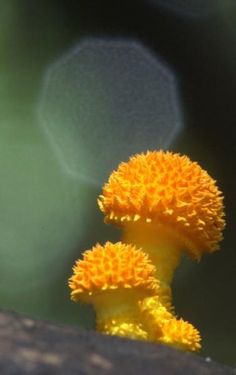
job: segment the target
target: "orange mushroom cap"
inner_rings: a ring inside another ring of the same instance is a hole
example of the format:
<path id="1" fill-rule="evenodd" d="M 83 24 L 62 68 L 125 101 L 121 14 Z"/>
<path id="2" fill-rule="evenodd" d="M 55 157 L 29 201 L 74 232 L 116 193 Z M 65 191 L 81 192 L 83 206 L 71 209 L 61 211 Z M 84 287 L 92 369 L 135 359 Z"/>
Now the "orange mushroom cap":
<path id="1" fill-rule="evenodd" d="M 173 346 L 185 350 L 198 351 L 201 347 L 201 337 L 199 332 L 193 325 L 188 322 L 181 319 L 171 318 L 173 319 L 168 320 L 163 324 L 162 328 L 163 332 L 163 336 L 158 340 L 161 342 L 172 345 Z"/>
<path id="2" fill-rule="evenodd" d="M 215 180 L 195 162 L 191 161 L 188 157 L 177 153 L 165 152 L 161 150 L 138 154 L 131 157 L 128 162 L 120 164 L 117 170 L 112 173 L 108 181 L 103 187 L 103 191 L 98 200 L 99 207 L 104 214 L 106 222 L 112 222 L 118 225 L 123 225 L 128 222 L 141 222 L 158 224 L 170 229 L 177 237 L 181 238 L 189 251 L 195 257 L 200 258 L 203 252 L 211 252 L 219 249 L 218 244 L 222 239 L 222 231 L 225 225 L 223 199 L 221 191 L 217 188 Z"/>
<path id="3" fill-rule="evenodd" d="M 159 286 L 158 282 L 155 278 L 155 267 L 144 252 L 131 245 L 127 245 L 120 242 L 114 244 L 110 242 L 106 242 L 104 246 L 98 244 L 90 250 L 85 251 L 82 260 L 78 260 L 73 268 L 74 273 L 69 280 L 69 286 L 71 289 L 71 298 L 76 302 L 79 300 L 87 302 L 91 302 L 94 296 L 104 292 L 109 291 L 128 289 L 140 294 L 143 298 L 143 295 L 153 295 L 157 293 Z"/>

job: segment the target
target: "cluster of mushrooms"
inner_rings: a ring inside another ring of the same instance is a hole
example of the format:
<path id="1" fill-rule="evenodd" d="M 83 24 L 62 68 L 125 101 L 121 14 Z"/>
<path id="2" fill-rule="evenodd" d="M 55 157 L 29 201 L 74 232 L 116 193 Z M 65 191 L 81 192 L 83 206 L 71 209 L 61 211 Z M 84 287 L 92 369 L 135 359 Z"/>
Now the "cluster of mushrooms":
<path id="1" fill-rule="evenodd" d="M 105 223 L 112 223 L 122 229 L 122 242 L 115 243 L 107 242 L 103 245 L 98 244 L 91 249 L 84 252 L 83 259 L 77 261 L 73 268 L 73 274 L 69 280 L 72 300 L 92 304 L 95 310 L 97 330 L 103 333 L 167 344 L 185 350 L 198 351 L 201 346 L 201 337 L 198 330 L 192 324 L 176 317 L 172 303 L 171 284 L 174 272 L 180 262 L 183 252 L 198 261 L 204 253 L 210 253 L 218 249 L 225 223 L 224 214 L 223 197 L 214 180 L 196 162 L 192 162 L 187 156 L 162 150 L 143 153 L 132 156 L 128 162 L 121 163 L 116 171 L 112 172 L 98 199 L 98 204 L 105 217 Z"/>

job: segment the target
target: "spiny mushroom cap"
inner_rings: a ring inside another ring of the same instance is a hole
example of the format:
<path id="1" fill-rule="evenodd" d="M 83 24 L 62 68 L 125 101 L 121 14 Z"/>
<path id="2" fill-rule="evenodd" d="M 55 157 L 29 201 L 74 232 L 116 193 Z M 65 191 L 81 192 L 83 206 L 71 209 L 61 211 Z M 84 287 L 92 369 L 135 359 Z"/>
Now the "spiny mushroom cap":
<path id="1" fill-rule="evenodd" d="M 98 244 L 91 249 L 84 252 L 82 260 L 78 260 L 73 268 L 74 273 L 69 280 L 69 286 L 71 289 L 71 297 L 75 302 L 79 300 L 87 302 L 92 301 L 93 297 L 102 292 L 128 289 L 137 291 L 147 296 L 157 294 L 159 285 L 154 275 L 156 270 L 155 266 L 151 263 L 148 257 L 143 251 L 138 249 L 131 245 L 127 245 L 120 242 L 114 244 L 107 241 L 104 246 Z"/>
<path id="2" fill-rule="evenodd" d="M 200 343 L 201 339 L 200 334 L 196 328 L 188 322 L 187 322 L 182 319 L 178 319 L 169 311 L 165 307 L 160 301 L 159 296 L 153 296 L 140 301 L 139 305 L 143 320 L 145 329 L 146 329 L 151 339 L 158 342 L 162 342 L 186 350 L 190 350 L 194 351 L 199 350 L 201 346 Z"/>
<path id="3" fill-rule="evenodd" d="M 161 342 L 172 345 L 173 346 L 185 350 L 198 351 L 201 347 L 201 337 L 199 331 L 190 323 L 180 319 L 173 318 L 165 322 L 162 327 L 163 335 L 159 340 Z"/>
<path id="4" fill-rule="evenodd" d="M 105 215 L 105 221 L 121 225 L 138 221 L 152 224 L 161 224 L 169 228 L 184 240 L 191 254 L 199 258 L 203 252 L 211 252 L 218 249 L 218 244 L 222 237 L 222 231 L 225 225 L 222 192 L 216 187 L 216 181 L 209 176 L 196 162 L 192 162 L 188 157 L 177 153 L 165 152 L 161 150 L 134 155 L 128 162 L 120 164 L 117 170 L 112 173 L 108 181 L 104 186 L 102 195 L 98 198 L 98 203 L 101 210 Z"/>

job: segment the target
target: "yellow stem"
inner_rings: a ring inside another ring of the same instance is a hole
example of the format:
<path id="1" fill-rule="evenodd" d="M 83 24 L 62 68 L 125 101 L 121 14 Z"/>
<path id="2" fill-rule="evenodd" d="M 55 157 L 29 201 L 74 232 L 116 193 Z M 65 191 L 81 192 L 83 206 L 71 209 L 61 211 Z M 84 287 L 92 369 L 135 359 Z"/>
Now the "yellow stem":
<path id="1" fill-rule="evenodd" d="M 180 241 L 173 235 L 172 231 L 162 225 L 155 223 L 137 222 L 135 223 L 126 223 L 123 227 L 123 242 L 135 245 L 140 248 L 148 254 L 151 260 L 156 267 L 156 276 L 160 282 L 160 298 L 162 303 L 168 308 L 172 301 L 171 284 L 176 267 L 179 265 L 181 259 L 182 249 Z"/>
<path id="2" fill-rule="evenodd" d="M 123 290 L 117 291 L 117 290 L 105 292 L 104 295 L 100 295 L 93 303 L 96 314 L 96 325 L 99 332 L 111 335 L 116 335 L 133 339 L 147 340 L 147 332 L 143 328 L 140 317 L 140 312 L 138 303 L 140 296 L 133 291 L 133 289 L 128 290 Z"/>

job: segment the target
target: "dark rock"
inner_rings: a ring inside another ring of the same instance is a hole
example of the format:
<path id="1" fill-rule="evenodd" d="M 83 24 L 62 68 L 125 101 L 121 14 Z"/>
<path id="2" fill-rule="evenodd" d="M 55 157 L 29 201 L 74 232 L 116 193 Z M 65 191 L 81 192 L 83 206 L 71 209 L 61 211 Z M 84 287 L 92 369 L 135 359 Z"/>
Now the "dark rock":
<path id="1" fill-rule="evenodd" d="M 42 321 L 32 319 L 28 317 L 11 312 L 1 312 L 0 313 L 0 374 L 18 375 L 23 374 L 97 374 L 130 374 L 137 374 L 177 374 L 205 375 L 236 374 L 236 371 L 225 366 L 190 353 L 185 353 L 165 346 L 111 337 L 73 327 L 61 326 Z"/>

